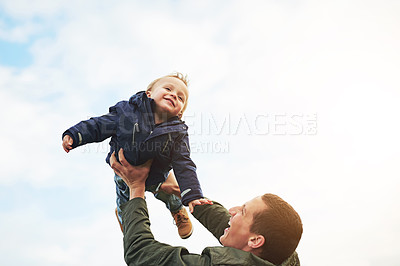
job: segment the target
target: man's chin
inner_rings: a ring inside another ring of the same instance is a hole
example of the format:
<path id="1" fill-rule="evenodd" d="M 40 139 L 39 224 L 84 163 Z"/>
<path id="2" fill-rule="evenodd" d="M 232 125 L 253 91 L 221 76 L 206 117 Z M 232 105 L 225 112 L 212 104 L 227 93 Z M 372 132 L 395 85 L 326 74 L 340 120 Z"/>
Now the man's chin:
<path id="1" fill-rule="evenodd" d="M 228 234 L 228 230 L 226 229 L 225 228 L 224 234 L 221 236 L 220 236 L 219 240 L 221 244 L 225 246 L 226 241 L 225 241 Z"/>
<path id="2" fill-rule="evenodd" d="M 224 241 L 224 235 L 220 237 L 219 240 L 222 245 L 225 246 Z"/>

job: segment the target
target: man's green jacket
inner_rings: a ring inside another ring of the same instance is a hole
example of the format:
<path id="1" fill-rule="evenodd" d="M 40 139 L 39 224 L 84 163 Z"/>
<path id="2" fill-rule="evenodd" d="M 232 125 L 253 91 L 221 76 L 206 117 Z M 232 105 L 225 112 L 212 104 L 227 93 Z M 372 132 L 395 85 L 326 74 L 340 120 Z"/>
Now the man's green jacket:
<path id="1" fill-rule="evenodd" d="M 154 265 L 160 266 L 167 265 L 175 266 L 182 265 L 193 265 L 197 266 L 206 265 L 253 265 L 260 266 L 265 265 L 272 266 L 273 264 L 256 256 L 251 253 L 229 247 L 208 247 L 204 249 L 201 255 L 189 253 L 187 249 L 183 247 L 175 247 L 156 241 L 151 232 L 146 201 L 141 198 L 134 198 L 121 206 L 122 208 L 122 213 L 124 237 L 124 252 L 125 260 L 128 265 L 143 265 L 147 266 Z M 218 239 L 223 233 L 228 224 L 230 217 L 229 213 L 223 206 L 216 202 L 212 205 L 206 205 L 196 206 L 193 215 Z M 280 265 L 285 266 L 300 265 L 296 252 Z"/>

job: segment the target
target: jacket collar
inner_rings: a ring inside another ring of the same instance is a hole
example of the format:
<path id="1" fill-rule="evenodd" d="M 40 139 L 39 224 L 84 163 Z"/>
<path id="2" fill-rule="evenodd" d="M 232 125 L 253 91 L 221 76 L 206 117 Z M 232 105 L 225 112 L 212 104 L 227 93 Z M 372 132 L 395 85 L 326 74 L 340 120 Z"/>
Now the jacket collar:
<path id="1" fill-rule="evenodd" d="M 274 264 L 260 258 L 252 253 L 233 248 L 229 247 L 208 247 L 203 250 L 203 254 L 208 254 L 210 257 L 213 264 L 218 265 L 237 265 L 244 266 L 242 265 L 274 266 Z"/>
<path id="2" fill-rule="evenodd" d="M 274 266 L 276 265 L 266 260 L 264 260 L 257 256 L 249 252 L 244 251 L 237 249 L 229 247 L 208 247 L 203 250 L 203 254 L 208 254 L 211 258 L 212 262 L 217 265 L 255 265 Z M 278 266 L 300 266 L 300 262 L 296 250 L 292 255 Z"/>

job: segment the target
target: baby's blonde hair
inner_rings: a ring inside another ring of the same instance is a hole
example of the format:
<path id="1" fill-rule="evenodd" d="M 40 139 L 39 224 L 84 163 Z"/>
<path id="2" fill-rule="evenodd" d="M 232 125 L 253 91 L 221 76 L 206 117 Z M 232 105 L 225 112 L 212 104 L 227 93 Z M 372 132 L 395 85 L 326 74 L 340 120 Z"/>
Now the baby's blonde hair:
<path id="1" fill-rule="evenodd" d="M 185 75 L 179 72 L 174 72 L 170 74 L 156 79 L 151 82 L 148 86 L 146 90 L 146 92 L 149 91 L 151 91 L 154 85 L 155 84 L 161 79 L 163 78 L 170 77 L 176 78 L 180 80 L 188 87 L 189 81 L 187 77 L 187 75 Z M 188 101 L 189 95 L 186 95 L 186 99 L 183 107 L 181 112 L 183 115 L 183 113 L 186 109 Z"/>

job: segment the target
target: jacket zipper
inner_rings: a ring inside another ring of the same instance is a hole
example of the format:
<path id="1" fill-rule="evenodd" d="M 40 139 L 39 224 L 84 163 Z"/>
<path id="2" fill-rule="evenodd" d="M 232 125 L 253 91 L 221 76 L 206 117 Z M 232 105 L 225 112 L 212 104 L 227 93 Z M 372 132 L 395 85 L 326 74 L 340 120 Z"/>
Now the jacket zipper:
<path id="1" fill-rule="evenodd" d="M 171 133 L 168 133 L 168 139 L 165 144 L 162 151 L 160 152 L 163 153 L 167 147 L 168 144 L 171 140 L 172 142 Z"/>
<path id="2" fill-rule="evenodd" d="M 135 133 L 138 132 L 139 132 L 139 128 L 138 123 L 135 123 L 133 128 L 132 139 L 132 145 L 136 144 L 135 143 Z"/>

